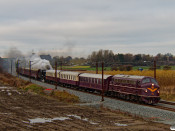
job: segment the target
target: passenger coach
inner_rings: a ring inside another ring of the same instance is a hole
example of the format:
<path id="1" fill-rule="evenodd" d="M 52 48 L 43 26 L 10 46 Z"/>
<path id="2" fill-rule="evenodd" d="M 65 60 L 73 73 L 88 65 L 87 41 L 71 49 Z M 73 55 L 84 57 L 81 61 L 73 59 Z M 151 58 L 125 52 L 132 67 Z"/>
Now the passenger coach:
<path id="1" fill-rule="evenodd" d="M 64 86 L 78 86 L 79 84 L 79 75 L 82 73 L 77 72 L 65 71 L 61 71 L 60 74 L 60 83 Z"/>
<path id="2" fill-rule="evenodd" d="M 79 75 L 80 81 L 79 86 L 85 88 L 89 89 L 89 90 L 93 91 L 97 90 L 95 91 L 101 91 L 103 90 L 102 87 L 102 76 L 103 75 L 99 74 L 83 73 Z M 104 79 L 104 91 L 105 93 L 108 89 L 110 81 L 112 77 L 111 75 L 104 75 L 103 79 Z"/>

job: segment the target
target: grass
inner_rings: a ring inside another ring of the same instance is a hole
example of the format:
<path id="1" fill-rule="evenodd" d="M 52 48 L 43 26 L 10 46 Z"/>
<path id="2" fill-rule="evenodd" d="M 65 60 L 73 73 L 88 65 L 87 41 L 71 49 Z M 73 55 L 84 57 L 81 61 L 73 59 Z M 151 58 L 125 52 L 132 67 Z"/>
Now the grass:
<path id="1" fill-rule="evenodd" d="M 51 96 L 59 100 L 60 101 L 68 103 L 77 103 L 81 100 L 78 99 L 80 98 L 72 94 L 67 93 L 69 92 L 63 91 L 55 90 L 57 91 L 53 91 L 51 94 Z"/>
<path id="2" fill-rule="evenodd" d="M 45 91 L 47 88 L 34 84 L 30 83 L 31 82 L 25 81 L 23 80 L 13 76 L 9 74 L 4 74 L 0 73 L 0 83 L 1 83 L 6 86 L 18 87 L 16 88 L 29 92 L 33 92 L 40 95 L 48 97 L 48 96 L 56 99 L 59 101 L 65 102 L 68 103 L 78 103 L 79 101 L 79 97 L 76 96 L 68 93 L 69 92 L 63 91 L 53 90 L 52 89 L 50 93 L 48 93 Z"/>
<path id="3" fill-rule="evenodd" d="M 44 88 L 35 84 L 30 84 L 25 87 L 24 88 L 25 91 L 30 91 L 34 92 L 38 94 L 44 94 Z"/>

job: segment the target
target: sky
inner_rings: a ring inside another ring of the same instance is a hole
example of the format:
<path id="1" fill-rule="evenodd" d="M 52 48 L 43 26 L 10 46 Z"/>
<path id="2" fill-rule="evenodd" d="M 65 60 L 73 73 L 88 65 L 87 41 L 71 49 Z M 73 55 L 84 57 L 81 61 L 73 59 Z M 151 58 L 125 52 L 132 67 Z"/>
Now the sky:
<path id="1" fill-rule="evenodd" d="M 31 53 L 32 51 L 39 54 L 47 54 L 49 53 L 53 56 L 58 55 L 78 57 L 86 57 L 94 51 L 97 51 L 101 49 L 106 50 L 111 50 L 115 53 L 119 53 L 146 54 L 155 55 L 159 53 L 165 54 L 166 53 L 171 53 L 175 56 L 175 0 L 0 0 L 0 56 L 4 58 L 10 49 L 15 48 L 25 54 Z"/>

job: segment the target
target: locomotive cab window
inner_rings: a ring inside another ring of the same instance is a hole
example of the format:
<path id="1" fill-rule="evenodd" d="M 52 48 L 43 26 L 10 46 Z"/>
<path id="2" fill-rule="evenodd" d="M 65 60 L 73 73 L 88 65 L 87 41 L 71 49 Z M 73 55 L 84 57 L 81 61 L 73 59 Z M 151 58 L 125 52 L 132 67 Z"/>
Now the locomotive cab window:
<path id="1" fill-rule="evenodd" d="M 150 79 L 149 78 L 145 78 L 142 80 L 142 84 L 149 83 L 150 83 Z"/>
<path id="2" fill-rule="evenodd" d="M 155 79 L 151 78 L 151 82 L 157 85 L 158 85 L 157 81 Z"/>

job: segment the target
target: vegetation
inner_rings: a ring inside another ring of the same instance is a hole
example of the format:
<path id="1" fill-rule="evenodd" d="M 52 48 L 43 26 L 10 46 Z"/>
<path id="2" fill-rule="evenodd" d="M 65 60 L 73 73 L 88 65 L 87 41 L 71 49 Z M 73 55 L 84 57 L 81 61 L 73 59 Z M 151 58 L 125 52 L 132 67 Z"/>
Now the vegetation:
<path id="1" fill-rule="evenodd" d="M 38 94 L 44 94 L 44 88 L 35 84 L 31 84 L 27 85 L 25 88 L 24 86 L 25 91 L 30 91 L 34 92 Z"/>
<path id="2" fill-rule="evenodd" d="M 79 97 L 76 96 L 68 93 L 69 92 L 63 91 L 55 90 L 57 91 L 53 91 L 51 94 L 51 96 L 59 100 L 59 101 L 71 103 L 75 103 L 79 102 Z"/>
<path id="3" fill-rule="evenodd" d="M 47 88 L 34 84 L 31 83 L 15 77 L 9 74 L 4 74 L 0 73 L 0 83 L 1 83 L 7 86 L 13 86 L 19 88 L 17 89 L 22 89 L 22 90 L 30 92 L 34 92 L 35 93 L 43 96 L 52 97 L 60 101 L 70 103 L 75 103 L 79 102 L 79 97 L 76 96 L 68 93 L 68 92 L 64 91 L 52 90 L 51 88 L 49 93 L 47 93 Z"/>
<path id="4" fill-rule="evenodd" d="M 112 67 L 115 65 L 119 66 L 122 65 L 132 65 L 133 67 L 136 66 L 145 66 L 149 67 L 153 66 L 153 61 L 156 60 L 158 66 L 162 66 L 166 65 L 171 66 L 175 66 L 175 56 L 169 53 L 165 54 L 160 54 L 160 53 L 155 56 L 144 54 L 138 54 L 134 55 L 129 53 L 125 54 L 117 53 L 116 54 L 111 50 L 98 50 L 100 51 L 95 51 L 90 54 L 87 58 L 80 57 L 80 58 L 77 57 L 73 58 L 70 56 L 65 57 L 61 56 L 54 56 L 52 59 L 50 55 L 41 55 L 42 58 L 45 59 L 49 60 L 51 62 L 52 66 L 55 66 L 55 61 L 57 61 L 59 66 L 61 65 L 66 66 L 71 66 L 75 65 L 84 66 L 88 66 L 95 67 L 97 62 L 101 63 L 103 60 L 105 68 L 106 67 Z"/>

